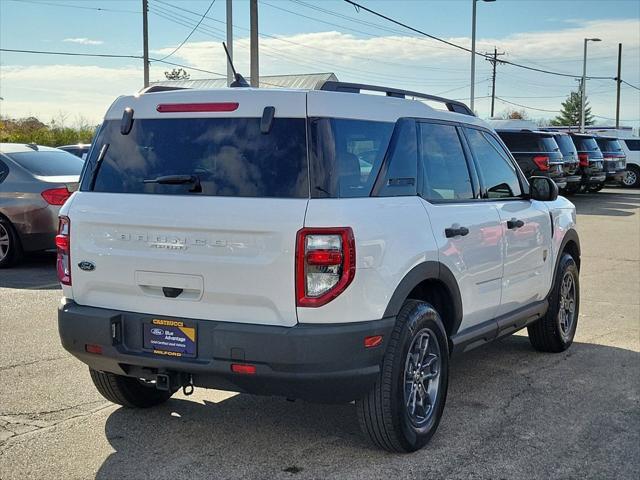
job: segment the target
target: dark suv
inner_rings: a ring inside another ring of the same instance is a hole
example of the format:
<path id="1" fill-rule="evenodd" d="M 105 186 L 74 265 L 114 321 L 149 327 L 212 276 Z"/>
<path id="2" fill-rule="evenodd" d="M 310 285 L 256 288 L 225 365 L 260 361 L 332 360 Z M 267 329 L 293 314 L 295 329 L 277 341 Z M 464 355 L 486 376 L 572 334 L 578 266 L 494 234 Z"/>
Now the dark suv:
<path id="1" fill-rule="evenodd" d="M 582 178 L 579 172 L 579 163 L 577 150 L 571 138 L 568 134 L 560 132 L 552 132 L 554 138 L 563 156 L 563 170 L 565 174 L 566 187 L 563 191 L 569 194 L 579 192 Z"/>
<path id="2" fill-rule="evenodd" d="M 546 176 L 554 180 L 559 188 L 565 188 L 567 184 L 564 169 L 563 156 L 553 134 L 549 132 L 526 130 L 496 130 L 509 149 L 527 178 L 534 176 Z"/>
<path id="3" fill-rule="evenodd" d="M 626 172 L 626 156 L 618 139 L 614 137 L 596 137 L 595 140 L 603 155 L 604 159 L 604 169 L 606 176 L 606 181 L 621 184 L 622 181 Z"/>
<path id="4" fill-rule="evenodd" d="M 606 174 L 604 171 L 604 160 L 603 155 L 593 135 L 576 133 L 569 133 L 578 152 L 579 164 L 580 166 L 579 171 L 582 177 L 582 190 L 587 191 L 596 192 L 602 189 L 606 180 Z"/>

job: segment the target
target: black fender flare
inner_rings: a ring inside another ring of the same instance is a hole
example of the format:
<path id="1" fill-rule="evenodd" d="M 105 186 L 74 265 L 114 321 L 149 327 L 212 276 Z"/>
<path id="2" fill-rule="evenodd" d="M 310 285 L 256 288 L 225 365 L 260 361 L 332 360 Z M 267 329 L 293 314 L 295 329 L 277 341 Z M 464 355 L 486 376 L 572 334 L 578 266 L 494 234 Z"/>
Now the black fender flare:
<path id="1" fill-rule="evenodd" d="M 576 244 L 578 252 L 578 258 L 574 260 L 578 266 L 578 270 L 580 270 L 580 264 L 581 248 L 578 234 L 576 230 L 571 228 L 566 231 L 556 255 L 551 285 L 548 294 L 547 293 L 547 299 L 553 290 L 557 273 L 562 255 L 568 243 L 572 241 Z"/>
<path id="2" fill-rule="evenodd" d="M 437 280 L 443 283 L 450 293 L 452 300 L 451 310 L 453 314 L 453 324 L 451 330 L 451 335 L 456 333 L 462 321 L 463 315 L 463 306 L 460 291 L 455 277 L 448 267 L 437 261 L 427 261 L 417 265 L 410 270 L 399 283 L 391 297 L 384 313 L 384 318 L 397 316 L 404 302 L 413 289 L 422 282 L 426 280 Z"/>

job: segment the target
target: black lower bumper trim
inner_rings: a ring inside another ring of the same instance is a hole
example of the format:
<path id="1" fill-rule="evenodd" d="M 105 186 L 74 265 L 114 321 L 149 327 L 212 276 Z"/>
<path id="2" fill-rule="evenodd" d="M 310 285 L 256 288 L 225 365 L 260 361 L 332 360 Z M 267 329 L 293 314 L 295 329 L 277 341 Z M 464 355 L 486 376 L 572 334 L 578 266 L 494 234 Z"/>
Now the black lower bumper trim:
<path id="1" fill-rule="evenodd" d="M 258 394 L 273 395 L 324 402 L 345 402 L 359 398 L 369 390 L 378 377 L 385 348 L 396 318 L 364 322 L 322 325 L 301 324 L 291 327 L 284 327 L 202 320 L 195 320 L 160 316 L 164 319 L 185 321 L 197 328 L 198 341 L 196 358 L 179 358 L 156 355 L 143 348 L 143 324 L 159 316 L 91 307 L 81 306 L 71 301 L 60 306 L 58 313 L 58 324 L 61 341 L 64 348 L 93 369 L 128 376 L 153 379 L 157 374 L 190 375 L 197 386 Z M 246 363 L 255 365 L 257 372 L 253 375 L 231 373 L 231 363 Z M 364 337 L 383 334 L 383 344 L 373 348 L 364 348 Z M 101 346 L 102 354 L 86 352 L 86 344 Z"/>

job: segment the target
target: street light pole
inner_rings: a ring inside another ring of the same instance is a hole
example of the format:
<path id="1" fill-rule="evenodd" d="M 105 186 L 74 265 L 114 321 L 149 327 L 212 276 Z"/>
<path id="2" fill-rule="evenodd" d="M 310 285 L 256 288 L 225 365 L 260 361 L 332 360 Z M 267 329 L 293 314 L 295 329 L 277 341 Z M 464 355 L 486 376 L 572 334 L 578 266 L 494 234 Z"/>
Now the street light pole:
<path id="1" fill-rule="evenodd" d="M 475 68 L 476 46 L 476 4 L 478 0 L 472 0 L 472 34 L 471 57 L 471 75 L 470 98 L 470 109 L 474 112 L 475 94 Z M 496 0 L 482 0 L 485 2 L 492 2 Z"/>
<path id="2" fill-rule="evenodd" d="M 585 132 L 585 120 L 586 92 L 586 73 L 587 51 L 587 45 L 588 41 L 598 42 L 602 40 L 598 38 L 585 38 L 584 41 L 583 71 L 581 85 L 581 104 L 580 127 L 580 132 L 583 133 Z"/>

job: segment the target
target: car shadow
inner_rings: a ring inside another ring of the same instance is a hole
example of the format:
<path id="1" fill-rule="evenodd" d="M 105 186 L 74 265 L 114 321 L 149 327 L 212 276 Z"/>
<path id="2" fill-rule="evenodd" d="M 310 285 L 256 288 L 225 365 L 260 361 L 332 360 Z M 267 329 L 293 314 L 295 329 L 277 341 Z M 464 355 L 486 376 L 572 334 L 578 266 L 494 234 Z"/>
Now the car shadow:
<path id="1" fill-rule="evenodd" d="M 627 216 L 635 215 L 640 207 L 640 192 L 634 193 L 628 190 L 619 190 L 607 189 L 596 193 L 579 194 L 568 197 L 575 205 L 578 214 L 585 215 Z"/>
<path id="2" fill-rule="evenodd" d="M 636 451 L 639 427 L 637 411 L 638 377 L 632 374 L 640 359 L 640 354 L 629 350 L 585 343 L 575 343 L 569 351 L 559 354 L 543 354 L 532 350 L 526 337 L 514 336 L 479 349 L 453 360 L 447 405 L 439 430 L 426 448 L 411 455 L 393 455 L 371 447 L 360 433 L 354 405 L 317 405 L 299 401 L 291 402 L 276 398 L 239 395 L 217 402 L 199 402 L 178 398 L 150 410 L 117 409 L 106 419 L 105 434 L 114 451 L 103 463 L 96 475 L 97 479 L 162 478 L 406 478 L 570 478 L 583 476 L 586 472 L 594 478 L 634 477 L 640 466 Z"/>
<path id="3" fill-rule="evenodd" d="M 23 260 L 18 264 L 12 267 L 0 270 L 0 288 L 29 289 L 54 290 L 61 288 L 57 277 L 55 261 L 56 263 L 56 258 L 55 253 L 44 252 L 44 253 L 29 254 L 24 256 Z"/>

